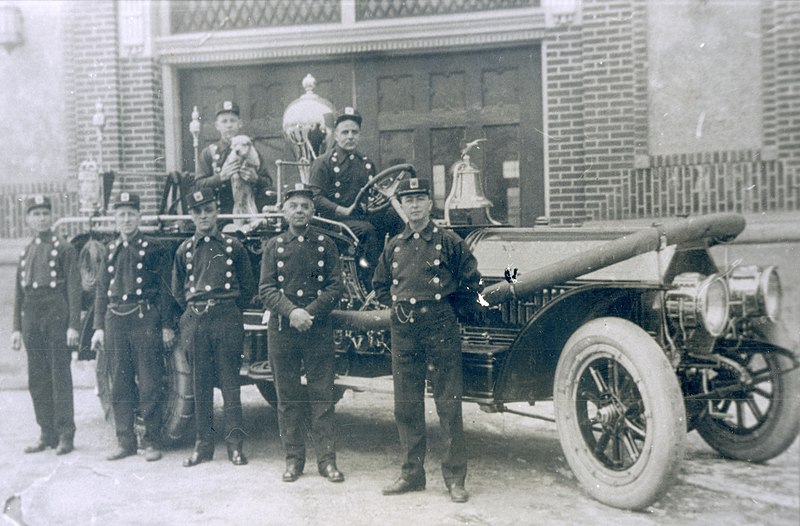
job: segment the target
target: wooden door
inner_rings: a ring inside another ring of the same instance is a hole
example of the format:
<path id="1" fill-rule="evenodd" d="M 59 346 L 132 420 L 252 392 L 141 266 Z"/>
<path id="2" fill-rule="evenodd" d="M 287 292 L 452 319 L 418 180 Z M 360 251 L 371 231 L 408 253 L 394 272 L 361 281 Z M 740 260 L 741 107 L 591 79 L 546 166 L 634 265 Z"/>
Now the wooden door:
<path id="1" fill-rule="evenodd" d="M 217 140 L 219 135 L 214 126 L 214 108 L 218 101 L 231 100 L 239 103 L 243 125 L 242 133 L 252 137 L 273 178 L 276 170 L 275 159 L 295 160 L 293 152 L 282 136 L 282 116 L 288 104 L 303 94 L 302 79 L 309 73 L 315 77 L 317 82 L 315 93 L 329 100 L 337 107 L 352 105 L 352 62 L 312 62 L 296 64 L 271 64 L 255 66 L 230 67 L 183 70 L 180 75 L 181 103 L 181 122 L 185 124 L 182 134 L 182 152 L 183 170 L 194 172 L 194 156 L 193 143 L 189 128 L 193 106 L 197 106 L 201 116 L 200 149 Z M 289 177 L 283 181 L 284 185 L 292 185 L 300 180 L 296 170 L 288 170 Z"/>
<path id="2" fill-rule="evenodd" d="M 380 169 L 402 162 L 412 162 L 422 176 L 432 181 L 436 206 L 442 208 L 451 180 L 450 169 L 466 143 L 482 137 L 487 140 L 472 155 L 472 160 L 482 172 L 486 196 L 493 202 L 492 215 L 497 219 L 517 225 L 532 225 L 535 218 L 545 213 L 543 157 L 541 59 L 539 46 L 478 52 L 448 53 L 399 57 L 376 57 L 358 61 L 355 65 L 357 104 L 365 120 L 362 129 L 364 151 L 376 158 Z"/>

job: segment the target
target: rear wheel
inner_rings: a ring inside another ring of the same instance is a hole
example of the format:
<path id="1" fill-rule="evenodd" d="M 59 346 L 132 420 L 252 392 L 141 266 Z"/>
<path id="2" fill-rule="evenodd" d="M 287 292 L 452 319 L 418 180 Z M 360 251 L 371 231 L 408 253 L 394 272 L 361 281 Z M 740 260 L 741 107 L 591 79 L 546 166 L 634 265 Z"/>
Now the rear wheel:
<path id="1" fill-rule="evenodd" d="M 755 348 L 723 353 L 725 357 L 734 361 L 744 368 L 750 376 L 750 382 L 742 381 L 741 375 L 732 368 L 721 368 L 716 371 L 708 387 L 710 391 L 743 384 L 742 388 L 729 394 L 723 399 L 711 401 L 711 412 L 707 410 L 697 423 L 697 431 L 707 443 L 725 457 L 754 462 L 764 462 L 781 454 L 793 443 L 800 429 L 800 370 L 787 371 L 794 367 L 793 360 L 787 355 L 782 355 L 768 347 Z"/>
<path id="2" fill-rule="evenodd" d="M 162 443 L 166 446 L 175 446 L 187 443 L 194 437 L 194 399 L 191 368 L 186 350 L 179 343 L 166 358 L 167 387 L 168 391 L 163 411 L 164 417 L 162 428 Z"/>
<path id="3" fill-rule="evenodd" d="M 624 509 L 642 509 L 657 500 L 670 485 L 677 471 L 685 449 L 686 421 L 682 395 L 675 375 L 660 346 L 639 327 L 626 320 L 608 317 L 590 321 L 577 330 L 569 339 L 560 357 L 556 372 L 554 394 L 556 420 L 562 447 L 568 462 L 577 479 L 592 496 L 605 504 Z"/>

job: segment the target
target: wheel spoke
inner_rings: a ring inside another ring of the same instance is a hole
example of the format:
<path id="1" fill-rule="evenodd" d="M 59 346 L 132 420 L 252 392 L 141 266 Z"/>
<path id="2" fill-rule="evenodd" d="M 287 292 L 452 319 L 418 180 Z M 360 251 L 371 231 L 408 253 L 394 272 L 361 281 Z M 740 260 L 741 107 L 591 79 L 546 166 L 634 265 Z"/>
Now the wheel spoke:
<path id="1" fill-rule="evenodd" d="M 746 400 L 747 405 L 757 420 L 759 422 L 763 421 L 764 416 L 754 399 L 752 397 L 748 397 Z"/>
<path id="2" fill-rule="evenodd" d="M 765 398 L 770 399 L 772 398 L 772 393 L 765 390 L 759 387 L 755 387 L 754 389 L 753 387 L 753 392 L 759 394 Z"/>
<path id="3" fill-rule="evenodd" d="M 604 379 L 600 373 L 595 367 L 589 367 L 588 369 L 594 381 L 599 393 L 602 395 L 608 394 L 608 388 L 606 383 Z"/>
<path id="4" fill-rule="evenodd" d="M 627 430 L 639 437 L 639 438 L 644 439 L 646 436 L 646 429 L 635 424 L 628 418 L 624 420 Z"/>
<path id="5" fill-rule="evenodd" d="M 603 454 L 606 448 L 611 437 L 611 433 L 607 428 L 603 428 L 602 433 L 595 445 L 594 450 L 594 454 L 599 457 L 605 455 Z"/>
<path id="6" fill-rule="evenodd" d="M 622 442 L 630 458 L 634 463 L 639 457 L 640 451 L 634 439 L 630 435 L 629 431 L 625 431 L 622 435 Z"/>
<path id="7" fill-rule="evenodd" d="M 740 428 L 744 428 L 744 400 L 735 400 L 736 406 L 736 414 L 737 426 Z"/>

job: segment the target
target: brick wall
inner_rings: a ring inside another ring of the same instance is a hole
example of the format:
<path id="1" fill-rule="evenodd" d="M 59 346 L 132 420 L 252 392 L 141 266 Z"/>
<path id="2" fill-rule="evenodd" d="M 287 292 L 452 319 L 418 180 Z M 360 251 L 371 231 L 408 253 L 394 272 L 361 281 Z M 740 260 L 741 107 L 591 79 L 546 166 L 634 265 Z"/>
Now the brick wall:
<path id="1" fill-rule="evenodd" d="M 98 148 L 95 129 L 92 125 L 92 118 L 95 112 L 95 103 L 99 100 L 103 102 L 106 121 L 104 132 L 103 155 L 104 169 L 119 170 L 121 166 L 120 129 L 120 95 L 116 3 L 100 0 L 72 0 L 65 11 L 65 60 L 66 114 L 68 165 L 74 178 L 81 161 L 91 157 L 98 159 Z"/>
<path id="2" fill-rule="evenodd" d="M 581 40 L 580 28 L 573 26 L 563 26 L 549 30 L 545 46 L 546 83 L 545 88 L 550 205 L 551 222 L 555 224 L 567 224 L 585 215 L 583 204 L 580 193 L 580 186 L 584 171 L 584 103 L 582 77 L 583 50 Z"/>
<path id="3" fill-rule="evenodd" d="M 164 123 L 163 118 L 163 100 L 161 94 L 161 67 L 150 57 L 130 57 L 120 61 L 121 112 L 121 157 L 122 169 L 127 172 L 136 171 L 151 172 L 164 170 L 165 164 Z"/>
<path id="4" fill-rule="evenodd" d="M 161 68 L 153 58 L 142 56 L 120 57 L 119 46 L 117 3 L 106 0 L 73 0 L 67 9 L 65 27 L 67 106 L 69 165 L 74 179 L 81 161 L 90 157 L 97 159 L 99 153 L 96 130 L 92 123 L 96 101 L 102 101 L 106 124 L 103 133 L 103 170 L 113 170 L 119 174 L 114 185 L 114 194 L 124 188 L 142 194 L 144 211 L 155 211 L 163 183 L 163 174 L 160 180 L 154 174 L 165 170 L 165 147 Z"/>
<path id="5" fill-rule="evenodd" d="M 794 182 L 794 191 L 800 190 L 800 3 L 795 0 L 764 0 L 764 4 L 773 6 L 774 16 L 764 21 L 764 27 L 762 32 L 764 36 L 765 56 L 770 56 L 770 62 L 774 64 L 774 74 L 768 73 L 765 78 L 773 98 L 771 119 L 775 129 L 774 133 L 778 159 L 785 162 L 787 179 Z M 795 209 L 800 209 L 799 203 Z"/>

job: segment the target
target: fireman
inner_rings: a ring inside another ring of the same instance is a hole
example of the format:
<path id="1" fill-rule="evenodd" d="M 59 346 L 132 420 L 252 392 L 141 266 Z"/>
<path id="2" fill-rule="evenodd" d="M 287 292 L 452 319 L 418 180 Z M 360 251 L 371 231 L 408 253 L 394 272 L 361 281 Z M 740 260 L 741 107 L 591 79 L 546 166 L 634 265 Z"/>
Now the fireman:
<path id="1" fill-rule="evenodd" d="M 199 165 L 194 184 L 196 189 L 209 188 L 214 191 L 218 200 L 220 213 L 232 213 L 234 200 L 231 182 L 231 177 L 238 172 L 246 171 L 251 173 L 245 179 L 255 181 L 255 191 L 256 205 L 259 210 L 266 204 L 266 197 L 265 192 L 271 188 L 273 183 L 266 167 L 266 163 L 262 158 L 258 169 L 248 166 L 241 166 L 239 162 L 225 163 L 231 152 L 231 140 L 234 136 L 239 135 L 242 125 L 239 105 L 232 101 L 222 101 L 216 105 L 215 126 L 220 135 L 220 140 L 204 148 L 200 155 Z"/>
<path id="2" fill-rule="evenodd" d="M 136 454 L 137 444 L 134 428 L 134 413 L 137 409 L 144 422 L 143 448 L 145 461 L 156 461 L 162 457 L 158 447 L 160 421 L 158 411 L 163 371 L 162 349 L 170 349 L 174 341 L 173 319 L 174 311 L 168 280 L 161 277 L 160 273 L 170 266 L 172 256 L 167 247 L 141 234 L 139 229 L 140 217 L 140 197 L 135 193 L 121 192 L 112 205 L 119 237 L 108 245 L 107 271 L 99 274 L 95 290 L 93 348 L 101 347 L 111 360 L 112 388 L 111 396 L 118 446 L 106 459 L 114 461 Z"/>
<path id="3" fill-rule="evenodd" d="M 76 251 L 71 244 L 52 230 L 53 219 L 51 201 L 47 196 L 35 195 L 25 200 L 26 222 L 36 235 L 22 253 L 18 265 L 11 346 L 13 350 L 19 350 L 23 341 L 27 352 L 29 389 L 32 397 L 36 419 L 41 431 L 38 442 L 26 448 L 25 453 L 41 452 L 48 448 L 56 448 L 57 456 L 72 452 L 75 430 L 70 347 L 77 346 L 79 338 L 81 287 Z"/>
<path id="4" fill-rule="evenodd" d="M 328 316 L 342 296 L 341 270 L 338 251 L 333 241 L 325 235 L 309 231 L 308 224 L 314 213 L 313 193 L 301 184 L 293 190 L 287 191 L 282 211 L 289 226 L 287 231 L 265 243 L 261 268 L 259 292 L 265 307 L 270 312 L 268 338 L 269 359 L 274 375 L 278 401 L 278 420 L 286 457 L 286 469 L 283 475 L 283 482 L 294 482 L 302 474 L 305 463 L 305 427 L 304 414 L 309 413 L 319 472 L 331 482 L 343 482 L 344 476 L 336 467 L 334 409 L 334 365 L 335 357 L 332 326 Z M 302 392 L 301 369 L 307 378 L 307 393 Z"/>
<path id="5" fill-rule="evenodd" d="M 172 282 L 173 295 L 184 309 L 180 322 L 181 343 L 188 352 L 192 362 L 195 406 L 196 440 L 194 451 L 182 464 L 187 468 L 212 459 L 215 445 L 213 418 L 213 391 L 215 377 L 221 389 L 224 406 L 224 439 L 227 444 L 228 458 L 235 465 L 246 465 L 247 461 L 242 449 L 244 436 L 242 421 L 239 375 L 244 334 L 242 310 L 251 301 L 257 291 L 247 251 L 239 240 L 218 231 L 217 225 L 218 209 L 214 193 L 209 187 L 194 192 L 188 196 L 188 205 L 196 229 L 195 234 L 180 245 L 175 255 Z"/>
<path id="6" fill-rule="evenodd" d="M 452 501 L 467 502 L 468 494 L 464 486 L 467 467 L 467 458 L 462 419 L 462 360 L 459 327 L 453 305 L 454 299 L 472 296 L 477 299 L 481 279 L 476 260 L 462 239 L 451 231 L 439 229 L 430 219 L 432 202 L 427 181 L 413 178 L 401 181 L 397 195 L 409 221 L 403 232 L 387 241 L 372 279 L 378 302 L 392 306 L 391 323 L 391 337 L 395 416 L 404 457 L 400 478 L 382 491 L 385 496 L 423 490 L 426 484 L 424 465 L 426 446 L 424 399 L 426 371 L 431 382 L 437 413 L 447 441 L 447 452 L 442 464 L 442 473 Z"/>

